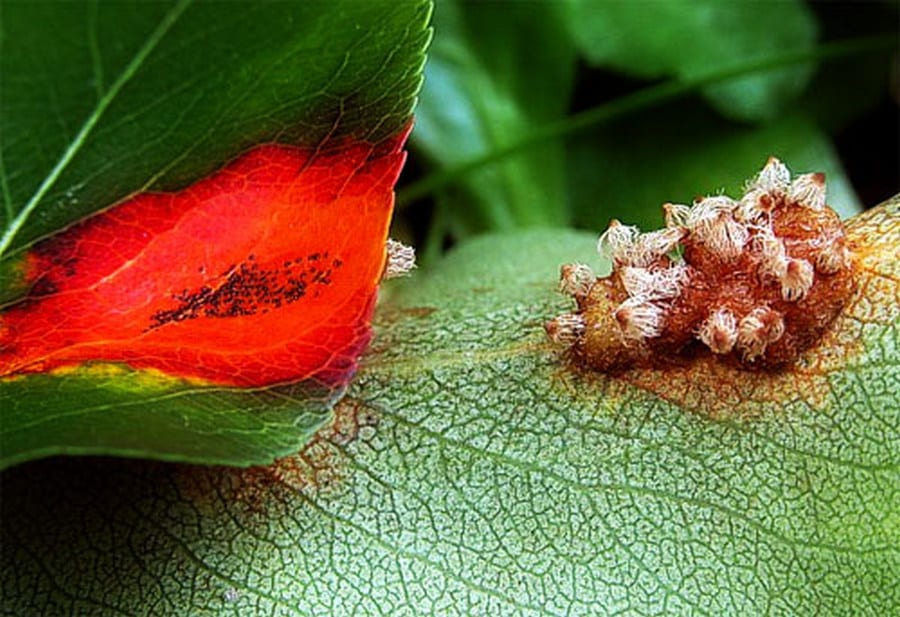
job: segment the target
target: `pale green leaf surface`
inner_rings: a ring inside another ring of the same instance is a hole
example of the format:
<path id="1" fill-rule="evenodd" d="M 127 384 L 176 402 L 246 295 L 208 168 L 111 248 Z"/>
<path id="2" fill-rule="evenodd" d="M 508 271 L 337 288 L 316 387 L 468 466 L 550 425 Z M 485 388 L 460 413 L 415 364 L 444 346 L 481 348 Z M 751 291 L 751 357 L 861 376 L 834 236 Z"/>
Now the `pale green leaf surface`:
<path id="1" fill-rule="evenodd" d="M 757 3 L 714 0 L 655 0 L 639 2 L 598 2 L 594 0 L 573 0 L 570 27 L 582 53 L 593 63 L 614 68 L 636 76 L 651 78 L 666 76 L 691 78 L 753 58 L 760 58 L 787 50 L 808 49 L 815 43 L 817 27 L 810 9 L 798 0 Z M 704 92 L 719 111 L 729 117 L 756 120 L 775 117 L 785 101 L 799 94 L 811 75 L 811 66 L 773 71 L 706 88 Z"/>
<path id="2" fill-rule="evenodd" d="M 10 470 L 3 475 L 1 600 L 12 612 L 117 614 L 330 615 L 886 615 L 898 606 L 900 505 L 898 320 L 898 209 L 876 211 L 866 232 L 878 248 L 859 252 L 865 275 L 860 296 L 841 324 L 838 339 L 859 342 L 854 349 L 839 346 L 811 354 L 800 365 L 807 367 L 838 350 L 840 370 L 821 375 L 825 393 L 815 403 L 799 381 L 771 403 L 755 380 L 744 384 L 746 402 L 713 419 L 700 408 L 686 409 L 608 376 L 572 373 L 545 342 L 541 322 L 569 304 L 553 291 L 559 262 L 594 259 L 594 235 L 552 231 L 486 237 L 468 244 L 429 272 L 420 272 L 392 293 L 380 310 L 379 337 L 340 414 L 344 421 L 303 454 L 271 468 L 241 471 L 115 461 L 52 460 Z"/>

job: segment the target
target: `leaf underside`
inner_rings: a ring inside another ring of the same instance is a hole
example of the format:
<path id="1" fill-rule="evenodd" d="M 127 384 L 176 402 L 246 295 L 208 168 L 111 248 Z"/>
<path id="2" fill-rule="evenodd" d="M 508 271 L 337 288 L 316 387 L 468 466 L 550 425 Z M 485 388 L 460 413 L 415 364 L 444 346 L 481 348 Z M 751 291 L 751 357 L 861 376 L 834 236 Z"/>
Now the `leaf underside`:
<path id="1" fill-rule="evenodd" d="M 477 240 L 393 290 L 379 310 L 377 339 L 333 426 L 303 453 L 268 468 L 245 471 L 91 460 L 42 462 L 6 472 L 3 479 L 3 597 L 10 610 L 85 611 L 134 613 L 138 605 L 159 614 L 211 613 L 517 615 L 624 614 L 889 614 L 898 604 L 900 505 L 898 324 L 896 320 L 900 201 L 851 222 L 860 266 L 860 291 L 827 343 L 807 355 L 794 372 L 821 371 L 824 391 L 784 390 L 775 398 L 747 372 L 744 396 L 727 414 L 708 415 L 703 403 L 719 393 L 706 392 L 687 408 L 619 378 L 574 371 L 545 341 L 541 322 L 570 307 L 554 291 L 558 264 L 579 259 L 594 264 L 594 236 L 566 231 L 543 231 Z"/>

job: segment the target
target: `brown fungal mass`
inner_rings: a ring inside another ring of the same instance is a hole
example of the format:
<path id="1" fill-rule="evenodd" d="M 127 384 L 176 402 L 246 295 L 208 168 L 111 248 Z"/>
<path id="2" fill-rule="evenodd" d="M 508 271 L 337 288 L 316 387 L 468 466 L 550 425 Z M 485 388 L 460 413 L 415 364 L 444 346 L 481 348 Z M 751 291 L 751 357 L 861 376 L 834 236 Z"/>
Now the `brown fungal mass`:
<path id="1" fill-rule="evenodd" d="M 665 204 L 667 229 L 643 234 L 614 220 L 598 245 L 613 261 L 613 272 L 606 278 L 592 278 L 579 263 L 562 266 L 560 289 L 575 298 L 577 310 L 546 323 L 550 339 L 570 346 L 575 356 L 591 368 L 603 371 L 654 365 L 709 354 L 741 367 L 772 369 L 789 365 L 820 340 L 850 298 L 855 286 L 854 266 L 840 218 L 825 203 L 824 175 L 807 173 L 792 180 L 786 166 L 772 157 L 738 201 L 721 195 L 700 199 L 691 206 Z"/>

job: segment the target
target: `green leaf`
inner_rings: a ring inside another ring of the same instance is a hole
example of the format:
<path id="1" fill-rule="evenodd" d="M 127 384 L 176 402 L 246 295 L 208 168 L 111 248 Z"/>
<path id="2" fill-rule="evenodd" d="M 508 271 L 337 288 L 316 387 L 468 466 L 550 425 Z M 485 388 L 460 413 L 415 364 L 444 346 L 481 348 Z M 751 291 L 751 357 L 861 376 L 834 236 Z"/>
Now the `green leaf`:
<path id="1" fill-rule="evenodd" d="M 24 293 L 21 268 L 23 251 L 35 241 L 139 191 L 173 190 L 194 182 L 257 143 L 271 141 L 313 146 L 346 136 L 375 141 L 397 134 L 408 124 L 422 75 L 431 4 L 426 0 L 398 3 L 344 0 L 327 3 L 101 3 L 15 3 L 3 6 L 0 15 L 0 190 L 5 206 L 0 215 L 0 252 L 12 250 L 0 263 L 0 308 Z M 48 374 L 0 380 L 0 468 L 37 457 L 61 453 L 115 454 L 207 463 L 261 464 L 297 450 L 328 417 L 336 394 L 306 383 L 256 391 L 211 387 L 122 367 L 99 365 Z"/>
<path id="2" fill-rule="evenodd" d="M 718 391 L 686 377 L 660 375 L 651 389 L 631 384 L 629 377 L 575 372 L 546 342 L 541 323 L 570 306 L 554 291 L 559 263 L 579 259 L 595 262 L 595 236 L 562 230 L 479 238 L 395 290 L 381 310 L 377 343 L 332 426 L 302 454 L 265 469 L 228 470 L 89 460 L 43 462 L 7 471 L 2 479 L 2 599 L 8 611 L 22 613 L 284 614 L 591 615 L 701 614 L 887 615 L 899 605 L 900 488 L 899 325 L 900 196 L 890 206 L 870 211 L 850 223 L 861 276 L 860 292 L 823 347 L 806 354 L 798 370 L 783 374 L 739 373 L 743 386 Z M 660 397 L 651 390 L 665 381 L 690 393 L 688 404 Z"/>
<path id="3" fill-rule="evenodd" d="M 500 148 L 542 124 L 562 118 L 566 114 L 573 78 L 575 56 L 573 46 L 563 28 L 562 6 L 556 3 L 530 4 L 465 3 L 448 0 L 437 3 L 435 14 L 435 41 L 429 53 L 423 92 L 417 110 L 413 145 L 439 168 L 451 167 Z M 566 197 L 564 150 L 558 141 L 479 170 L 464 178 L 464 191 L 446 196 L 444 204 L 461 233 L 487 229 L 507 229 L 519 226 L 564 225 L 568 219 L 564 206 Z"/>
<path id="4" fill-rule="evenodd" d="M 753 58 L 760 58 L 790 50 L 811 49 L 816 37 L 816 25 L 812 14 L 802 2 L 793 0 L 780 2 L 753 3 L 723 2 L 719 0 L 682 0 L 662 2 L 598 2 L 590 0 L 574 0 L 569 25 L 581 51 L 592 63 L 610 67 L 644 78 L 671 76 L 689 79 Z M 811 75 L 811 67 L 805 66 L 773 71 L 706 88 L 704 92 L 719 111 L 729 117 L 755 120 L 775 117 L 783 104 L 800 93 Z"/>
<path id="5" fill-rule="evenodd" d="M 601 228 L 613 217 L 650 230 L 662 225 L 662 204 L 667 202 L 690 203 L 697 195 L 738 194 L 751 174 L 747 170 L 760 169 L 770 156 L 777 156 L 798 173 L 814 171 L 827 173 L 829 205 L 845 218 L 860 211 L 859 203 L 831 141 L 815 124 L 800 116 L 790 115 L 766 125 L 755 127 L 735 124 L 709 115 L 690 100 L 606 126 L 573 139 L 570 154 L 570 195 L 576 224 L 588 228 Z"/>
<path id="6" fill-rule="evenodd" d="M 335 393 L 313 389 L 306 384 L 261 390 L 245 390 L 196 386 L 147 371 L 132 371 L 114 365 L 96 365 L 87 369 L 60 374 L 30 376 L 0 383 L 0 404 L 4 413 L 0 430 L 0 469 L 32 459 L 60 454 L 102 454 L 204 463 L 244 465 L 268 463 L 277 457 L 296 452 L 330 417 Z"/>
<path id="7" fill-rule="evenodd" d="M 398 3 L 339 0 L 327 3 L 236 3 L 228 5 L 183 1 L 150 3 L 12 3 L 3 7 L 0 106 L 0 181 L 5 207 L 0 217 L 4 251 L 16 249 L 140 190 L 173 190 L 206 175 L 252 145 L 268 141 L 314 145 L 328 137 L 347 135 L 374 140 L 396 133 L 409 119 L 420 83 L 430 7 L 426 0 Z"/>

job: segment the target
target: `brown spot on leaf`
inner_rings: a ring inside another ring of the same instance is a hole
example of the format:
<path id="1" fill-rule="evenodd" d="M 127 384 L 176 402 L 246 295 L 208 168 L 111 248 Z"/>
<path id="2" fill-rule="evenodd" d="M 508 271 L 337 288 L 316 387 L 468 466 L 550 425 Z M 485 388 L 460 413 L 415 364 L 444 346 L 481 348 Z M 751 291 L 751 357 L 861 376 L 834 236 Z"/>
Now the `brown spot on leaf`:
<path id="1" fill-rule="evenodd" d="M 827 408 L 831 388 L 829 377 L 833 373 L 844 369 L 864 352 L 863 330 L 867 327 L 888 327 L 900 317 L 900 200 L 895 199 L 855 217 L 846 225 L 848 242 L 852 247 L 856 262 L 858 286 L 844 310 L 814 348 L 807 351 L 789 369 L 748 373 L 706 356 L 688 364 L 652 369 L 637 369 L 620 373 L 621 381 L 648 391 L 681 407 L 716 417 L 728 417 L 741 409 L 741 415 L 758 413 L 770 408 L 782 409 L 785 404 L 797 401 L 816 409 Z"/>
<path id="2" fill-rule="evenodd" d="M 156 311 L 152 316 L 148 331 L 173 322 L 202 318 L 230 318 L 264 314 L 300 300 L 310 292 L 318 296 L 318 288 L 332 284 L 334 273 L 343 265 L 340 259 L 330 259 L 327 251 L 279 262 L 269 267 L 262 266 L 251 253 L 243 263 L 234 265 L 220 275 L 213 284 L 203 286 L 193 290 L 184 290 L 171 296 L 175 304 L 174 308 Z"/>
<path id="3" fill-rule="evenodd" d="M 418 319 L 423 319 L 428 317 L 437 311 L 439 308 L 427 306 L 421 307 L 413 307 L 401 309 L 402 313 L 407 316 Z"/>
<path id="4" fill-rule="evenodd" d="M 900 313 L 900 196 L 855 218 L 840 230 L 833 223 L 837 220 L 829 210 L 793 211 L 790 218 L 775 216 L 778 237 L 784 239 L 786 258 L 813 261 L 813 252 L 820 249 L 822 234 L 825 242 L 838 242 L 847 248 L 846 262 L 838 272 L 816 271 L 814 284 L 800 300 L 786 299 L 767 273 L 760 279 L 745 277 L 746 290 L 726 307 L 739 316 L 747 312 L 743 306 L 761 281 L 769 285 L 766 310 L 751 315 L 742 332 L 778 340 L 769 350 L 773 361 L 750 365 L 737 354 L 712 354 L 707 347 L 715 338 L 692 327 L 680 329 L 677 337 L 667 330 L 672 322 L 661 328 L 660 335 L 628 340 L 615 312 L 629 296 L 628 282 L 620 275 L 597 280 L 587 297 L 574 297 L 587 325 L 583 336 L 566 353 L 580 381 L 603 381 L 610 396 L 623 395 L 636 386 L 683 408 L 713 417 L 753 415 L 797 403 L 820 409 L 829 405 L 832 375 L 857 361 L 867 350 L 865 338 L 875 328 L 895 327 Z M 699 288 L 684 292 L 669 305 L 678 320 L 685 316 L 676 313 L 685 296 L 705 293 L 715 298 L 733 275 L 722 271 L 718 283 L 712 278 Z M 746 253 L 731 257 L 734 269 L 741 270 Z M 595 369 L 606 373 L 613 379 L 595 374 Z M 710 312 L 696 311 L 698 318 Z M 783 325 L 775 317 L 784 315 Z M 692 325 L 697 319 L 685 319 Z"/>
<path id="5" fill-rule="evenodd" d="M 357 401 L 346 398 L 336 404 L 332 421 L 319 430 L 300 452 L 277 460 L 271 465 L 246 468 L 213 468 L 214 474 L 205 468 L 184 467 L 179 479 L 182 489 L 197 506 L 212 504 L 219 500 L 241 503 L 249 513 L 264 514 L 272 500 L 280 501 L 278 495 L 284 491 L 312 496 L 326 496 L 336 494 L 341 488 L 346 476 L 344 449 L 357 439 L 369 439 L 378 423 L 378 417 L 372 409 Z"/>

